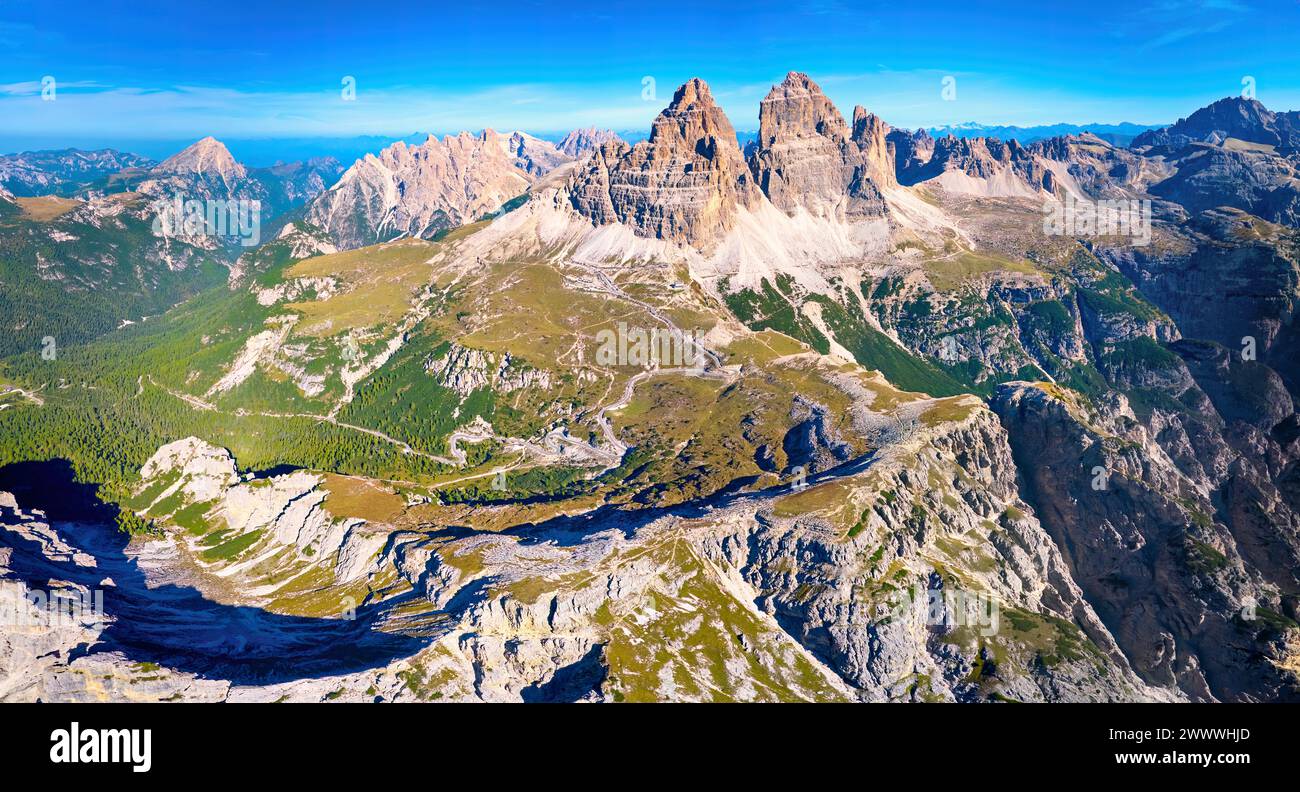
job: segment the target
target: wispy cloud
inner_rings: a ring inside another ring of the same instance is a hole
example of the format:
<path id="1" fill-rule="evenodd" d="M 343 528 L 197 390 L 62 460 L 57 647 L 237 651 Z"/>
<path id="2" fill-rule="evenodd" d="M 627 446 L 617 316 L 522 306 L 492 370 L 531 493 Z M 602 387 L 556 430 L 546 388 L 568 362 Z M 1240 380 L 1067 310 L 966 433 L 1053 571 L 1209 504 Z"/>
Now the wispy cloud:
<path id="1" fill-rule="evenodd" d="M 0 84 L 0 96 L 40 96 L 43 86 L 40 81 L 25 81 L 5 84 Z M 108 86 L 92 81 L 83 81 L 56 82 L 58 91 L 103 90 L 109 90 Z"/>
<path id="2" fill-rule="evenodd" d="M 1165 0 L 1161 2 L 1135 5 L 1110 20 L 1108 24 L 1111 34 L 1117 37 L 1137 40 L 1136 48 L 1141 52 L 1164 47 L 1199 36 L 1210 35 L 1221 32 L 1234 25 L 1248 20 L 1257 14 L 1254 8 L 1238 0 Z"/>
<path id="3" fill-rule="evenodd" d="M 1191 37 L 1216 33 L 1225 29 L 1232 22 L 1225 20 L 1221 20 L 1216 22 L 1195 26 L 1180 27 L 1168 31 L 1142 44 L 1140 48 L 1144 50 L 1148 50 L 1166 46 Z"/>

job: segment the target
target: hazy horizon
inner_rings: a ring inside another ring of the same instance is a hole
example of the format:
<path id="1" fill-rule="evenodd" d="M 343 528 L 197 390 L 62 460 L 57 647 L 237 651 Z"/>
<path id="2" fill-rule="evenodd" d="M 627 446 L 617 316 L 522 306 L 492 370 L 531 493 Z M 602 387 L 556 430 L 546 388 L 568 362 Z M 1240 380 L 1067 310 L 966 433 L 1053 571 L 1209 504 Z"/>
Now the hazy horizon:
<path id="1" fill-rule="evenodd" d="M 465 132 L 478 134 L 483 128 L 426 132 L 418 131 L 403 135 L 370 134 L 347 137 L 322 136 L 312 137 L 216 137 L 227 146 L 238 161 L 256 167 L 322 156 L 333 156 L 341 159 L 362 157 L 365 153 L 374 153 L 398 141 L 423 142 L 430 135 L 440 138 Z M 85 138 L 0 138 L 0 156 L 43 151 L 74 149 L 89 151 L 111 149 L 161 160 L 184 149 L 206 135 L 196 137 L 155 139 L 145 138 L 121 139 Z M 1050 124 L 1014 127 L 1028 131 L 1063 126 L 1102 129 L 1129 125 L 1127 121 L 1120 124 L 1080 123 L 1062 121 Z M 649 125 L 644 129 L 613 129 L 627 141 L 632 142 L 648 137 Z M 519 130 L 556 143 L 571 130 L 539 131 L 523 129 Z M 965 121 L 979 130 L 1009 128 L 1015 125 L 985 124 Z M 756 129 L 737 129 L 737 135 L 742 142 L 756 136 Z M 1155 125 L 1131 125 L 1144 128 L 1168 126 L 1173 120 Z M 940 129 L 942 125 L 929 125 L 926 130 Z"/>

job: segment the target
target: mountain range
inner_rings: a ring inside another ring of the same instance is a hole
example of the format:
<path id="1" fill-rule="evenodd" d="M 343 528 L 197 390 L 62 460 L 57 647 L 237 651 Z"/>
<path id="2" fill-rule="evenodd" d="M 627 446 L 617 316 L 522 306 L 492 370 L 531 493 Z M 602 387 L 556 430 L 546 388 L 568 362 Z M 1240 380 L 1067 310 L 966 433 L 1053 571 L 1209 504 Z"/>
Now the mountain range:
<path id="1" fill-rule="evenodd" d="M 1089 130 L 1025 141 L 895 128 L 862 106 L 842 114 L 810 76 L 792 71 L 761 100 L 757 133 L 743 144 L 703 79 L 682 84 L 641 141 L 589 128 L 559 142 L 490 130 L 393 144 L 344 168 L 323 161 L 252 170 L 209 137 L 158 164 L 132 160 L 110 174 L 56 155 L 29 156 L 24 184 L 54 184 L 72 197 L 0 194 L 3 316 L 14 317 L 0 369 L 0 584 L 25 597 L 55 582 L 65 591 L 105 591 L 105 612 L 43 630 L 0 630 L 0 698 L 21 700 L 586 701 L 1296 701 L 1300 696 L 1300 355 L 1297 114 L 1228 98 L 1121 146 Z M 209 199 L 267 202 L 262 243 L 246 249 L 152 230 L 151 202 L 178 193 Z"/>
<path id="2" fill-rule="evenodd" d="M 1114 123 L 1072 124 L 1064 123 L 1037 125 L 1024 127 L 1011 125 L 990 125 L 973 122 L 926 127 L 931 136 L 942 137 L 949 135 L 964 138 L 969 137 L 998 138 L 1002 140 L 1016 140 L 1023 145 L 1044 139 L 1089 133 L 1115 146 L 1126 146 L 1138 135 L 1160 127 L 1126 122 Z"/>

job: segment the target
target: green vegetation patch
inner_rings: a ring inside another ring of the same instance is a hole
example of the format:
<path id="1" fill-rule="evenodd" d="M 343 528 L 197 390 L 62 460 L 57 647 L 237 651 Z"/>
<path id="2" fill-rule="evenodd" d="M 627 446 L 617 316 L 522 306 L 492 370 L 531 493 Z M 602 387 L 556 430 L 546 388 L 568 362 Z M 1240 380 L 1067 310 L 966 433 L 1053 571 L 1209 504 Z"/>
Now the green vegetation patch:
<path id="1" fill-rule="evenodd" d="M 208 549 L 200 553 L 203 560 L 211 562 L 230 560 L 236 557 L 252 546 L 260 539 L 263 532 L 259 529 L 238 536 Z"/>

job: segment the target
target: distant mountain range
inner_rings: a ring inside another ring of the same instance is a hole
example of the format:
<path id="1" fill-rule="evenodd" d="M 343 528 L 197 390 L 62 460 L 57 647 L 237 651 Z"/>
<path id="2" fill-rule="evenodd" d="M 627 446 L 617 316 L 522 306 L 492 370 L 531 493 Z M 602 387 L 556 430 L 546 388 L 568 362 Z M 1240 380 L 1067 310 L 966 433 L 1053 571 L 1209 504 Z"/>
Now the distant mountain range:
<path id="1" fill-rule="evenodd" d="M 1005 140 L 1016 140 L 1023 144 L 1054 137 L 1090 133 L 1114 145 L 1125 146 L 1140 133 L 1160 127 L 1123 122 L 1116 124 L 1076 124 L 1062 123 L 1024 127 L 1009 125 L 990 125 L 973 122 L 966 122 L 958 124 L 927 127 L 927 132 L 936 137 L 951 135 L 959 138 L 990 137 Z"/>
<path id="2" fill-rule="evenodd" d="M 0 157 L 0 187 L 17 196 L 31 196 L 66 193 L 127 170 L 147 168 L 154 164 L 151 160 L 134 154 L 108 149 L 89 151 L 70 148 L 61 150 L 48 150 L 28 152 Z"/>
<path id="3" fill-rule="evenodd" d="M 432 133 L 440 138 L 448 134 L 457 135 L 461 130 L 414 131 L 404 135 L 366 135 L 331 137 L 252 138 L 222 137 L 222 141 L 238 161 L 250 168 L 272 167 L 280 164 L 317 158 L 332 157 L 346 164 L 363 158 L 368 154 L 375 154 L 399 141 L 412 145 L 421 145 Z M 38 140 L 0 138 L 0 161 L 38 153 L 52 153 L 81 150 L 111 150 L 131 153 L 139 159 L 151 162 L 160 161 L 191 144 L 194 139 L 128 140 L 78 140 L 56 149 Z M 535 133 L 538 138 L 561 145 L 566 135 L 582 131 Z M 645 130 L 619 130 L 615 133 L 623 139 L 632 142 L 645 138 Z"/>
<path id="4" fill-rule="evenodd" d="M 331 156 L 345 164 L 375 153 L 399 141 L 418 146 L 431 135 L 456 134 L 461 130 L 415 131 L 403 136 L 369 135 L 331 137 L 251 138 L 223 137 L 222 141 L 239 161 L 249 167 L 268 167 L 283 163 Z M 1023 143 L 1056 136 L 1089 132 L 1115 145 L 1127 145 L 1137 134 L 1160 127 L 1126 123 L 1114 124 L 1058 124 L 1024 127 L 968 122 L 954 125 L 925 127 L 936 138 L 951 134 L 957 137 L 997 137 L 1004 140 L 1015 139 Z M 74 151 L 80 148 L 132 152 L 138 159 L 160 161 L 192 142 L 184 139 L 160 140 L 78 141 L 72 146 L 54 151 Z M 13 156 L 36 153 L 41 147 L 37 141 L 0 139 L 0 151 L 11 152 L 0 156 L 0 162 Z M 613 132 L 630 144 L 646 139 L 645 129 L 619 129 Z M 736 134 L 742 148 L 757 137 L 757 130 L 738 129 Z M 533 133 L 539 138 L 561 145 L 568 132 Z"/>

